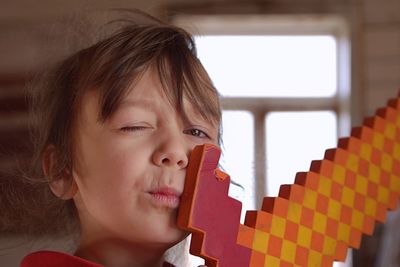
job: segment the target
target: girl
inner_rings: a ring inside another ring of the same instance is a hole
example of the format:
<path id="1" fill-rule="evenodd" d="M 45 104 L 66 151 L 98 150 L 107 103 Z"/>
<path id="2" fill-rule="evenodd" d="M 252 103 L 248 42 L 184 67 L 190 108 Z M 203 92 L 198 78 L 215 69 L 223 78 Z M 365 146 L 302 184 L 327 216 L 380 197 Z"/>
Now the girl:
<path id="1" fill-rule="evenodd" d="M 57 252 L 37 252 L 24 257 L 21 267 L 52 266 L 109 266 L 151 267 L 172 266 L 164 260 L 165 251 L 183 240 L 188 235 L 176 227 L 176 218 L 190 151 L 196 145 L 207 143 L 218 144 L 221 114 L 218 95 L 207 74 L 196 56 L 195 45 L 190 33 L 152 18 L 144 23 L 125 22 L 122 27 L 94 44 L 75 53 L 58 64 L 54 70 L 46 74 L 32 96 L 32 112 L 35 116 L 36 155 L 34 159 L 35 176 L 46 180 L 46 186 L 42 187 L 41 195 L 51 198 L 50 212 L 42 227 L 63 232 L 69 230 L 79 233 L 77 248 L 73 256 Z"/>

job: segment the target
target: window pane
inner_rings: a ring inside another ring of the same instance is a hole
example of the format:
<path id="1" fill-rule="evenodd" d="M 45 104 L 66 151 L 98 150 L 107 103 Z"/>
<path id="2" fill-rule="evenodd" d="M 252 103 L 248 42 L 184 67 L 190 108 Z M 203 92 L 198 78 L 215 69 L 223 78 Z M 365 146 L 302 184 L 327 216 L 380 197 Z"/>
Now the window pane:
<path id="1" fill-rule="evenodd" d="M 337 141 L 336 120 L 336 116 L 334 112 L 326 111 L 321 111 L 317 112 L 274 112 L 269 114 L 266 118 L 266 127 L 267 179 L 267 191 L 269 196 L 277 196 L 280 184 L 293 184 L 296 173 L 302 171 L 308 171 L 312 160 L 322 159 L 326 149 L 336 147 Z"/>
<path id="2" fill-rule="evenodd" d="M 252 115 L 250 112 L 242 111 L 223 111 L 222 116 L 222 153 L 220 163 L 222 169 L 230 175 L 231 181 L 235 182 L 241 186 L 230 185 L 229 192 L 230 196 L 242 202 L 242 209 L 241 220 L 243 224 L 246 209 L 247 210 L 251 210 L 255 209 L 254 190 L 254 173 L 253 169 L 254 155 L 254 120 Z M 198 266 L 204 264 L 204 259 L 190 255 L 190 266 Z"/>
<path id="3" fill-rule="evenodd" d="M 240 97 L 326 97 L 333 96 L 336 92 L 336 42 L 334 37 L 327 35 L 317 36 L 203 36 L 195 38 L 199 57 L 212 79 L 217 88 L 223 96 Z"/>
<path id="4" fill-rule="evenodd" d="M 256 208 L 254 202 L 254 172 L 253 168 L 254 158 L 254 120 L 251 113 L 244 111 L 223 111 L 223 132 L 222 136 L 223 140 L 223 154 L 220 162 L 222 167 L 230 175 L 231 180 L 239 184 L 241 186 L 230 185 L 229 195 L 237 199 L 243 203 L 242 212 L 242 220 L 244 211 Z"/>

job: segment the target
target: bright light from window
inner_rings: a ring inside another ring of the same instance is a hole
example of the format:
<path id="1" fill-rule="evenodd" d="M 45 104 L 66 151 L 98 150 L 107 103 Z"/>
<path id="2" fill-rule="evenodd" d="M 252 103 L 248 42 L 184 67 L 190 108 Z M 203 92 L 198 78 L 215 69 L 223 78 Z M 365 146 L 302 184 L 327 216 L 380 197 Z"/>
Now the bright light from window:
<path id="1" fill-rule="evenodd" d="M 222 130 L 223 128 L 222 138 L 223 142 L 222 147 L 222 155 L 220 161 L 221 166 L 230 176 L 232 181 L 233 181 L 241 186 L 230 185 L 229 190 L 229 195 L 234 198 L 242 202 L 242 210 L 241 219 L 243 224 L 245 212 L 247 210 L 252 210 L 256 208 L 254 194 L 255 190 L 254 185 L 254 172 L 253 168 L 254 156 L 254 118 L 250 112 L 242 111 L 223 111 L 222 122 Z M 195 267 L 204 264 L 204 260 L 198 257 L 190 256 L 190 266 Z"/>
<path id="2" fill-rule="evenodd" d="M 242 210 L 242 219 L 244 218 L 243 215 L 246 210 L 255 209 L 255 200 L 254 193 L 255 191 L 254 182 L 254 120 L 252 115 L 250 112 L 242 111 L 224 111 L 222 119 L 223 123 L 222 127 L 223 131 L 222 137 L 223 143 L 223 154 L 220 162 L 222 166 L 230 176 L 232 181 L 236 182 L 240 186 L 230 185 L 229 195 L 241 201 L 243 205 Z"/>
<path id="3" fill-rule="evenodd" d="M 269 196 L 274 196 L 278 195 L 280 184 L 291 184 L 294 182 L 295 174 L 300 171 L 308 171 L 312 160 L 323 159 L 325 149 L 336 147 L 337 139 L 336 132 L 336 116 L 333 112 L 327 111 L 322 111 L 318 112 L 274 112 L 269 114 L 266 118 L 266 140 L 267 162 L 267 191 Z"/>
<path id="4" fill-rule="evenodd" d="M 195 38 L 199 57 L 212 79 L 217 88 L 223 96 L 238 97 L 329 97 L 336 93 L 336 42 L 334 37 L 328 35 L 314 36 L 242 36 L 203 36 Z"/>

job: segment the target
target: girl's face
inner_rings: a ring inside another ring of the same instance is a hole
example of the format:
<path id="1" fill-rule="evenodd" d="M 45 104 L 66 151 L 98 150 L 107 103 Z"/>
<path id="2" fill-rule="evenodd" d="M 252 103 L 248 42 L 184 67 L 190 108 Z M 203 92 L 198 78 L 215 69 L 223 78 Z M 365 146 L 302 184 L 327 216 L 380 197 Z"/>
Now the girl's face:
<path id="1" fill-rule="evenodd" d="M 197 145 L 205 143 L 218 143 L 218 127 L 206 121 L 192 109 L 189 103 L 183 103 L 190 122 L 185 122 L 162 93 L 162 88 L 157 75 L 151 71 L 147 71 L 123 101 L 115 113 L 103 123 L 98 118 L 99 111 L 98 94 L 94 91 L 89 91 L 83 96 L 81 108 L 74 131 L 74 177 L 78 190 L 74 198 L 82 225 L 82 242 L 97 242 L 101 240 L 111 240 L 129 244 L 152 247 L 168 247 L 184 238 L 184 233 L 176 227 L 176 217 L 184 182 L 189 153 Z"/>

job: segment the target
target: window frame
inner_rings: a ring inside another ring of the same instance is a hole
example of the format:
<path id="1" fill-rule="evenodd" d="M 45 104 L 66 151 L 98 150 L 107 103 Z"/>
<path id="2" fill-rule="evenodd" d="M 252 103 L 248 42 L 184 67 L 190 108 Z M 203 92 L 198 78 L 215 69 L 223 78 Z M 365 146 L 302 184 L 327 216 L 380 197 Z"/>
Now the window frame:
<path id="1" fill-rule="evenodd" d="M 341 137 L 350 134 L 350 103 L 351 81 L 350 37 L 349 28 L 344 18 L 336 15 L 211 15 L 181 15 L 173 17 L 173 23 L 187 30 L 193 34 L 202 36 L 207 35 L 331 35 L 337 40 L 337 90 L 335 95 L 331 97 L 303 97 L 299 98 L 277 97 L 221 97 L 222 109 L 232 111 L 249 111 L 254 117 L 254 167 L 255 190 L 254 194 L 256 207 L 261 207 L 263 198 L 267 195 L 266 185 L 267 181 L 266 164 L 267 160 L 266 149 L 266 142 L 265 119 L 269 112 L 294 111 L 315 111 L 326 110 L 334 112 L 337 117 L 337 136 Z"/>

